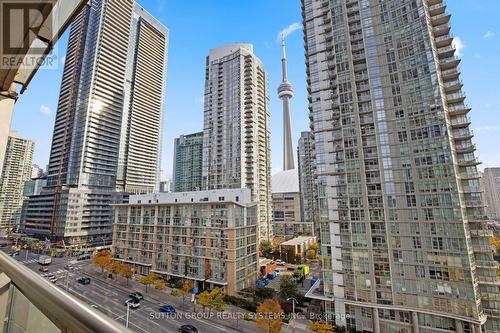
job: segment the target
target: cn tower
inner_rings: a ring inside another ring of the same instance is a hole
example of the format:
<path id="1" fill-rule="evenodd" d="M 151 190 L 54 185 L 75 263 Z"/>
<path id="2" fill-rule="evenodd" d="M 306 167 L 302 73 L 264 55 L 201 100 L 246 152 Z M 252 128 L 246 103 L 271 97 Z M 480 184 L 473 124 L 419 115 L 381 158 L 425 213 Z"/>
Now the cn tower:
<path id="1" fill-rule="evenodd" d="M 283 170 L 287 170 L 294 169 L 294 164 L 292 140 L 291 128 L 290 105 L 290 100 L 293 96 L 294 93 L 292 84 L 287 80 L 287 65 L 286 56 L 284 35 L 282 35 L 282 81 L 277 90 L 279 99 L 282 99 L 283 105 Z"/>

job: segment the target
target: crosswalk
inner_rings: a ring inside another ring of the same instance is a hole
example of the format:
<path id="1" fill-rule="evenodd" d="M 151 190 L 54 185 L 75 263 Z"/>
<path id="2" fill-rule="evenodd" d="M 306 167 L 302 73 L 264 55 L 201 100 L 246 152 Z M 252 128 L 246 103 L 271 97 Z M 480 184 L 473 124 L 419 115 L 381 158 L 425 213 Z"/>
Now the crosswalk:
<path id="1" fill-rule="evenodd" d="M 28 259 L 30 260 L 25 260 L 21 261 L 21 263 L 26 264 L 36 263 L 38 260 L 36 259 Z"/>

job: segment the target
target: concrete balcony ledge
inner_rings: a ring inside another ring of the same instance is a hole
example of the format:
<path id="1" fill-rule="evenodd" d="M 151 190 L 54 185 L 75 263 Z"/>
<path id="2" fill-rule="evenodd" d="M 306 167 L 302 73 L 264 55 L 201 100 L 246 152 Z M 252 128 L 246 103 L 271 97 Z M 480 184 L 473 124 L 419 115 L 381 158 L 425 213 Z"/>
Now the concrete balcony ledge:
<path id="1" fill-rule="evenodd" d="M 126 333 L 131 331 L 122 325 L 103 315 L 65 292 L 4 253 L 0 251 L 0 300 L 0 313 L 5 319 L 0 325 L 0 329 L 4 332 L 17 332 L 21 328 L 27 331 L 31 331 L 42 326 L 47 328 L 46 332 Z"/>

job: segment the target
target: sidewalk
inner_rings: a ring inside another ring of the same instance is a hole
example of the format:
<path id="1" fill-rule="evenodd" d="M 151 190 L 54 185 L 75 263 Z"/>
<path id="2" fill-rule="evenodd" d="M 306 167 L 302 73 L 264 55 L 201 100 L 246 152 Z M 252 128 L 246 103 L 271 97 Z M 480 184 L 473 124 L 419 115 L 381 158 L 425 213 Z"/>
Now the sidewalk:
<path id="1" fill-rule="evenodd" d="M 148 287 L 148 292 L 146 293 L 146 289 L 144 285 L 132 279 L 128 280 L 128 287 L 125 280 L 121 278 L 111 280 L 102 276 L 92 268 L 86 267 L 83 272 L 104 283 L 115 287 L 121 289 L 126 292 L 137 291 L 143 294 L 144 298 L 151 302 L 162 304 L 169 304 L 173 306 L 177 309 L 185 312 L 201 314 L 205 313 L 207 315 L 200 318 L 204 320 L 228 328 L 235 332 L 247 332 L 256 333 L 261 331 L 256 325 L 254 321 L 249 321 L 243 320 L 244 313 L 251 313 L 244 309 L 228 304 L 226 304 L 223 312 L 219 312 L 207 309 L 203 311 L 201 305 L 191 303 L 191 295 L 185 297 L 185 302 L 183 302 L 182 297 L 171 295 L 172 288 L 168 287 L 163 291 L 156 290 L 152 285 Z M 307 325 L 297 319 L 295 333 L 307 333 Z M 283 333 L 292 332 L 292 324 L 283 323 L 281 331 Z M 212 315 L 208 317 L 209 310 Z"/>

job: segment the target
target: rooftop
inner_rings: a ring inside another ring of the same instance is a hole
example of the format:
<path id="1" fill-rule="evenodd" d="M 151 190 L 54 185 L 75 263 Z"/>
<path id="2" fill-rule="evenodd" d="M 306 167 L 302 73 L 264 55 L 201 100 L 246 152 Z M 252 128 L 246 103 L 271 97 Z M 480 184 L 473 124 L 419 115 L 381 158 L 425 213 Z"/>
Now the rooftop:
<path id="1" fill-rule="evenodd" d="M 201 191 L 183 192 L 175 192 L 167 193 L 163 192 L 159 193 L 153 193 L 137 195 L 131 195 L 129 199 L 129 204 L 175 204 L 207 202 L 233 202 L 242 205 L 246 205 L 251 204 L 251 194 L 250 189 L 243 188 L 241 189 L 222 189 Z"/>
<path id="2" fill-rule="evenodd" d="M 291 239 L 280 244 L 282 245 L 289 246 L 300 245 L 304 243 L 304 242 L 313 241 L 317 238 L 313 236 L 298 236 L 298 237 Z"/>

